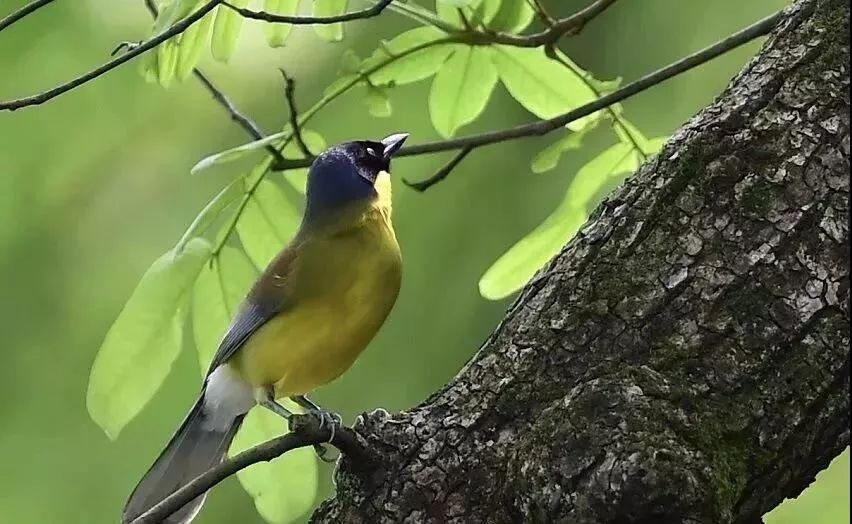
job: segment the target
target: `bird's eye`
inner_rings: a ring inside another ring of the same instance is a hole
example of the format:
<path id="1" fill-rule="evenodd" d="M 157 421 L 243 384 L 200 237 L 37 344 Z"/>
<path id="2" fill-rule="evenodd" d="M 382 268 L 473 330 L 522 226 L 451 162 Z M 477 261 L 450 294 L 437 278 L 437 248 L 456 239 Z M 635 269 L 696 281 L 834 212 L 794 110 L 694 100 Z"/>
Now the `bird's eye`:
<path id="1" fill-rule="evenodd" d="M 366 150 L 368 154 L 369 155 L 375 157 L 376 155 L 376 154 L 375 150 L 371 147 L 367 147 Z"/>

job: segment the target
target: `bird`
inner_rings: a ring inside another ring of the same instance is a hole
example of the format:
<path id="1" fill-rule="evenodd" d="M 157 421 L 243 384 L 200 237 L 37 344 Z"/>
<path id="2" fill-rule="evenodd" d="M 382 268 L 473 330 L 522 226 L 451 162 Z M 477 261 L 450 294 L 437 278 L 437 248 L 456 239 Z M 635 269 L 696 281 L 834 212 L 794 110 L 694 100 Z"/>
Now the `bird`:
<path id="1" fill-rule="evenodd" d="M 330 382 L 347 370 L 373 338 L 393 308 L 401 286 L 401 253 L 392 222 L 390 163 L 409 135 L 401 132 L 377 141 L 360 140 L 329 147 L 315 158 L 308 171 L 304 212 L 299 228 L 291 240 L 263 271 L 240 305 L 210 364 L 198 398 L 177 431 L 133 491 L 122 512 L 122 524 L 129 523 L 181 487 L 222 460 L 248 411 L 258 404 L 291 421 L 293 413 L 277 400 L 288 398 L 323 422 L 333 416 L 306 397 L 315 388 Z M 186 524 L 195 519 L 206 497 L 204 493 L 164 520 L 164 524 Z"/>

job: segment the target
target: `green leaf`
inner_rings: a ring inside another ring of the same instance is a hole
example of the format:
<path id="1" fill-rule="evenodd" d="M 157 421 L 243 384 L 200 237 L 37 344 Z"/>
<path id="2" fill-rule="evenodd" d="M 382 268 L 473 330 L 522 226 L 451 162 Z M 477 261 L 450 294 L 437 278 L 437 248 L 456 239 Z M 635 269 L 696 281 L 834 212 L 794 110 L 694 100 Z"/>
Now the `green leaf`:
<path id="1" fill-rule="evenodd" d="M 211 42 L 211 50 L 214 58 L 222 62 L 228 62 L 236 49 L 237 42 L 242 28 L 243 18 L 240 14 L 226 6 L 222 5 L 215 9 L 216 13 Z M 245 8 L 249 0 L 232 0 L 230 3 L 236 7 Z"/>
<path id="2" fill-rule="evenodd" d="M 463 23 L 458 10 L 462 9 L 468 21 L 472 24 L 482 23 L 486 24 L 492 20 L 497 14 L 500 9 L 502 0 L 441 0 L 436 3 L 436 10 L 439 17 L 443 20 L 457 27 L 463 27 Z M 525 0 L 509 0 L 510 3 L 518 1 L 527 1 Z"/>
<path id="3" fill-rule="evenodd" d="M 292 29 L 292 24 L 276 23 L 265 23 L 264 28 L 268 44 L 272 47 L 279 47 L 283 46 Z M 300 0 L 264 0 L 263 9 L 267 13 L 279 15 L 295 15 L 299 9 Z"/>
<path id="4" fill-rule="evenodd" d="M 154 23 L 152 34 L 156 35 L 166 30 L 183 18 L 189 15 L 198 6 L 203 3 L 198 0 L 170 0 L 160 7 L 159 13 Z"/>
<path id="5" fill-rule="evenodd" d="M 496 31 L 500 31 L 512 33 L 519 33 L 528 27 L 535 15 L 534 11 L 527 0 L 510 0 L 502 3 L 501 7 L 488 27 Z"/>
<path id="6" fill-rule="evenodd" d="M 360 69 L 361 60 L 356 52 L 351 49 L 346 49 L 341 56 L 341 61 L 340 72 L 346 75 L 350 75 L 357 74 Z"/>
<path id="7" fill-rule="evenodd" d="M 189 77 L 199 60 L 202 52 L 206 47 L 215 16 L 212 11 L 206 15 L 198 22 L 186 30 L 180 37 L 178 47 L 176 71 L 178 79 L 182 81 Z"/>
<path id="8" fill-rule="evenodd" d="M 218 346 L 238 308 L 253 282 L 257 273 L 252 263 L 240 249 L 225 245 L 201 270 L 194 287 L 192 311 L 193 333 L 202 375 L 206 372 Z"/>
<path id="9" fill-rule="evenodd" d="M 474 3 L 475 0 L 436 0 L 436 7 L 439 11 L 445 7 L 454 8 L 459 8 L 468 6 Z"/>
<path id="10" fill-rule="evenodd" d="M 240 177 L 231 182 L 210 200 L 196 217 L 184 233 L 174 248 L 179 251 L 193 238 L 202 235 L 207 229 L 220 215 L 222 211 L 232 204 L 242 193 L 242 181 Z"/>
<path id="11" fill-rule="evenodd" d="M 333 96 L 333 94 L 347 86 L 357 84 L 360 79 L 358 74 L 352 74 L 350 75 L 345 75 L 337 77 L 333 82 L 324 88 L 323 93 L 325 97 Z"/>
<path id="12" fill-rule="evenodd" d="M 211 167 L 235 161 L 264 150 L 267 145 L 278 146 L 291 135 L 290 129 L 285 130 L 267 136 L 262 139 L 251 142 L 207 156 L 195 164 L 189 172 L 193 175 Z M 315 132 L 303 129 L 302 134 L 309 148 L 315 153 L 323 151 L 326 147 L 325 142 L 322 137 Z M 296 144 L 291 140 L 289 145 L 283 151 L 291 150 Z M 301 153 L 291 158 L 302 158 Z"/>
<path id="13" fill-rule="evenodd" d="M 559 139 L 538 153 L 531 163 L 531 170 L 535 173 L 541 173 L 549 171 L 556 167 L 562 154 L 567 151 L 579 149 L 582 145 L 582 141 L 587 133 L 594 127 L 590 124 L 579 131 L 568 131 Z"/>
<path id="14" fill-rule="evenodd" d="M 313 506 L 318 486 L 318 469 L 313 448 L 305 447 L 293 450 L 269 462 L 258 463 L 238 472 L 237 477 L 244 488 L 252 497 L 259 513 L 269 523 L 284 524 L 292 521 L 305 513 Z M 262 408 L 254 408 L 249 412 L 230 449 L 231 456 L 276 437 L 286 432 L 286 425 L 282 418 Z M 294 411 L 300 410 L 288 402 L 287 407 Z"/>
<path id="15" fill-rule="evenodd" d="M 637 146 L 643 153 L 649 148 L 647 139 L 643 133 L 630 122 L 621 116 L 619 116 L 617 121 L 613 122 L 613 128 L 620 142 L 632 146 Z"/>
<path id="16" fill-rule="evenodd" d="M 429 99 L 430 116 L 434 127 L 442 137 L 447 138 L 451 136 L 462 126 L 473 121 L 484 109 L 497 82 L 497 73 L 490 59 L 488 47 L 470 46 L 456 46 L 453 53 L 435 77 L 432 84 Z"/>
<path id="17" fill-rule="evenodd" d="M 339 15 L 346 12 L 348 0 L 313 0 L 313 16 L 326 17 Z M 337 42 L 343 39 L 343 23 L 334 23 L 332 24 L 318 24 L 313 26 L 317 35 L 326 41 Z"/>
<path id="18" fill-rule="evenodd" d="M 289 203 L 279 187 L 269 180 L 262 180 L 249 199 L 237 223 L 237 231 L 247 254 L 258 269 L 265 268 L 277 253 L 289 242 L 299 225 L 300 217 Z"/>
<path id="19" fill-rule="evenodd" d="M 205 157 L 189 170 L 191 174 L 196 174 L 215 165 L 219 165 L 237 160 L 264 149 L 268 145 L 273 144 L 277 144 L 290 135 L 290 130 L 285 130 L 265 137 L 262 139 L 251 142 Z"/>
<path id="20" fill-rule="evenodd" d="M 385 90 L 379 87 L 367 85 L 364 101 L 368 108 L 368 112 L 373 116 L 382 118 L 390 116 L 392 111 L 390 100 Z"/>
<path id="21" fill-rule="evenodd" d="M 179 37 L 174 37 L 159 45 L 154 52 L 146 54 L 142 61 L 142 72 L 147 82 L 159 82 L 161 86 L 168 87 L 174 77 L 176 66 L 178 61 Z M 199 4 L 199 0 L 175 0 L 166 4 L 161 8 L 153 26 L 152 35 L 158 35 L 169 28 L 181 19 L 189 15 Z"/>
<path id="22" fill-rule="evenodd" d="M 162 384 L 181 348 L 184 313 L 192 284 L 211 252 L 211 246 L 204 239 L 196 238 L 186 243 L 182 251 L 171 250 L 156 260 L 143 276 L 121 312 L 108 331 L 95 359 L 89 380 L 87 395 L 87 407 L 91 417 L 111 439 L 115 439 L 125 425 L 137 415 Z"/>
<path id="23" fill-rule="evenodd" d="M 371 82 L 376 85 L 402 85 L 418 81 L 434 75 L 441 67 L 453 51 L 454 46 L 449 44 L 435 44 L 397 58 L 369 76 Z M 402 33 L 376 49 L 372 55 L 361 64 L 361 71 L 367 71 L 395 56 L 399 56 L 413 49 L 429 44 L 446 36 L 446 34 L 430 26 L 416 28 Z"/>
<path id="24" fill-rule="evenodd" d="M 568 186 L 563 200 L 547 219 L 507 251 L 488 269 L 479 282 L 479 289 L 483 297 L 494 300 L 504 298 L 522 287 L 579 231 L 592 211 L 610 190 L 622 182 L 638 165 L 638 157 L 631 146 L 618 142 L 584 165 L 576 174 Z"/>
<path id="25" fill-rule="evenodd" d="M 157 50 L 157 77 L 161 86 L 165 88 L 169 87 L 175 75 L 177 65 L 179 45 L 177 36 L 161 44 Z"/>
<path id="26" fill-rule="evenodd" d="M 521 48 L 499 45 L 493 47 L 493 60 L 501 80 L 511 95 L 524 107 L 539 118 L 549 119 L 597 99 L 595 93 L 576 72 L 583 70 L 576 66 L 574 71 L 546 56 L 542 48 Z M 577 130 L 582 129 L 595 115 L 591 115 L 567 125 L 570 129 Z"/>
<path id="27" fill-rule="evenodd" d="M 471 20 L 474 24 L 481 24 L 486 25 L 490 24 L 500 11 L 503 0 L 482 0 L 474 10 L 473 16 Z M 509 3 L 515 3 L 515 0 L 509 0 Z M 526 3 L 525 0 L 519 3 Z"/>

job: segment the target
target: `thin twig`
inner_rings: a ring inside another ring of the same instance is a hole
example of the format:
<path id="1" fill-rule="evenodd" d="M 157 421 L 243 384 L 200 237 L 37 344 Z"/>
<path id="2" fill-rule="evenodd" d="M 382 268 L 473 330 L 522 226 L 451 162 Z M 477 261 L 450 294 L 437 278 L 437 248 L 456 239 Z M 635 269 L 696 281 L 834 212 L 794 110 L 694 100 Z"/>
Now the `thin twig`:
<path id="1" fill-rule="evenodd" d="M 716 43 L 641 78 L 594 101 L 550 119 L 471 136 L 417 145 L 402 149 L 396 156 L 411 156 L 462 148 L 469 145 L 482 146 L 528 136 L 541 136 L 639 93 L 662 82 L 707 62 L 758 37 L 768 34 L 782 18 L 783 14 L 779 11 Z"/>
<path id="2" fill-rule="evenodd" d="M 419 192 L 423 192 L 447 177 L 475 147 L 473 146 L 465 146 L 446 164 L 434 174 L 430 177 L 422 181 L 416 182 L 411 182 L 405 179 L 402 180 L 406 185 Z"/>
<path id="3" fill-rule="evenodd" d="M 555 46 L 549 44 L 546 48 L 546 55 L 551 59 L 557 62 L 574 73 L 597 97 L 601 97 L 601 91 L 584 75 L 582 71 L 578 71 L 575 65 L 569 61 L 562 58 L 557 51 Z M 613 121 L 615 126 L 621 129 L 631 143 L 632 147 L 638 154 L 640 158 L 643 162 L 647 159 L 647 155 L 638 142 L 618 111 L 614 110 L 609 105 L 606 109 Z"/>
<path id="4" fill-rule="evenodd" d="M 272 23 L 279 23 L 321 25 L 343 22 L 374 17 L 380 14 L 394 0 L 381 0 L 375 4 L 362 10 L 345 13 L 338 15 L 325 17 L 282 15 L 270 13 L 263 11 L 257 11 L 232 5 L 226 1 L 221 2 L 227 7 L 237 12 L 245 18 L 260 20 Z"/>
<path id="5" fill-rule="evenodd" d="M 363 442 L 353 430 L 343 426 L 336 427 L 333 433 L 328 426 L 320 428 L 316 417 L 302 416 L 300 425 L 291 432 L 260 444 L 219 463 L 180 488 L 143 514 L 133 520 L 130 524 L 158 524 L 188 503 L 232 475 L 245 468 L 260 462 L 270 461 L 292 450 L 329 442 L 344 454 L 356 461 L 367 463 L 373 460 L 372 455 Z"/>
<path id="6" fill-rule="evenodd" d="M 554 43 L 566 35 L 579 33 L 585 25 L 602 13 L 618 0 L 597 0 L 596 2 L 570 16 L 557 20 L 552 20 L 547 29 L 538 33 L 527 35 L 517 35 L 503 32 L 485 31 L 463 31 L 457 33 L 466 35 L 469 44 L 477 45 L 502 44 L 517 47 L 538 47 Z"/>
<path id="7" fill-rule="evenodd" d="M 36 0 L 24 6 L 2 19 L 0 19 L 0 32 L 20 20 L 39 9 L 53 2 L 55 0 Z"/>
<path id="8" fill-rule="evenodd" d="M 548 13 L 546 9 L 543 5 L 540 0 L 527 0 L 527 1 L 531 8 L 535 11 L 542 22 L 548 27 L 552 27 L 556 22 L 554 18 Z"/>
<path id="9" fill-rule="evenodd" d="M 60 85 L 35 95 L 0 103 L 0 110 L 15 110 L 29 106 L 39 105 L 89 82 L 142 54 L 154 48 L 160 44 L 181 33 L 201 19 L 219 4 L 220 0 L 210 0 L 193 13 L 162 32 L 136 46 L 129 48 L 127 52 L 117 56 L 108 62 L 91 71 Z"/>
<path id="10" fill-rule="evenodd" d="M 193 73 L 196 78 L 211 95 L 216 102 L 227 111 L 231 119 L 247 132 L 251 136 L 256 140 L 264 138 L 265 134 L 255 122 L 242 112 L 236 106 L 225 93 L 215 86 L 209 78 L 199 68 L 194 68 Z M 155 19 L 159 16 L 159 11 L 154 0 L 144 0 L 145 5 L 152 17 Z M 283 158 L 278 150 L 270 145 L 265 148 L 276 160 L 283 160 Z"/>
<path id="11" fill-rule="evenodd" d="M 295 82 L 293 78 L 289 76 L 283 68 L 279 68 L 285 83 L 285 90 L 284 88 L 285 97 L 289 110 L 289 115 L 293 138 L 294 138 L 299 149 L 306 158 L 312 159 L 314 156 L 305 142 L 302 133 L 301 127 L 299 123 L 298 113 L 295 101 Z"/>
<path id="12" fill-rule="evenodd" d="M 263 139 L 265 135 L 258 125 L 251 119 L 238 109 L 230 99 L 219 89 L 215 86 L 203 72 L 195 68 L 192 73 L 212 96 L 214 100 L 222 106 L 228 113 L 231 119 L 241 127 L 251 136 L 258 140 Z M 278 149 L 268 144 L 265 148 L 277 161 L 284 161 L 283 157 Z"/>
<path id="13" fill-rule="evenodd" d="M 622 101 L 662 82 L 705 63 L 733 49 L 769 33 L 783 17 L 779 11 L 716 43 L 645 76 L 589 103 L 547 120 L 542 120 L 505 129 L 474 135 L 416 145 L 401 149 L 395 156 L 415 156 L 464 148 L 469 146 L 478 147 L 526 137 L 541 136 L 563 127 L 568 124 Z M 308 167 L 309 161 L 301 160 L 289 161 L 291 169 Z"/>

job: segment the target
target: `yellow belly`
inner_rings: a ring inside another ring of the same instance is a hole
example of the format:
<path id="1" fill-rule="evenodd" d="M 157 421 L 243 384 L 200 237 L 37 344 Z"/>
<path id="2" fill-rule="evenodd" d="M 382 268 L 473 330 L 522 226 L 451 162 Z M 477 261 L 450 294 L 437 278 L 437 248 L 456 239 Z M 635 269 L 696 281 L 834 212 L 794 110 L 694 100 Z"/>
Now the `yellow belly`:
<path id="1" fill-rule="evenodd" d="M 304 286 L 309 290 L 277 316 L 270 320 L 251 337 L 230 362 L 242 377 L 255 387 L 272 387 L 277 398 L 306 394 L 317 387 L 333 380 L 349 368 L 375 335 L 391 310 L 399 290 L 401 273 L 399 250 L 391 227 L 372 228 L 305 248 L 312 251 L 306 256 L 310 268 L 298 277 L 312 280 Z"/>

